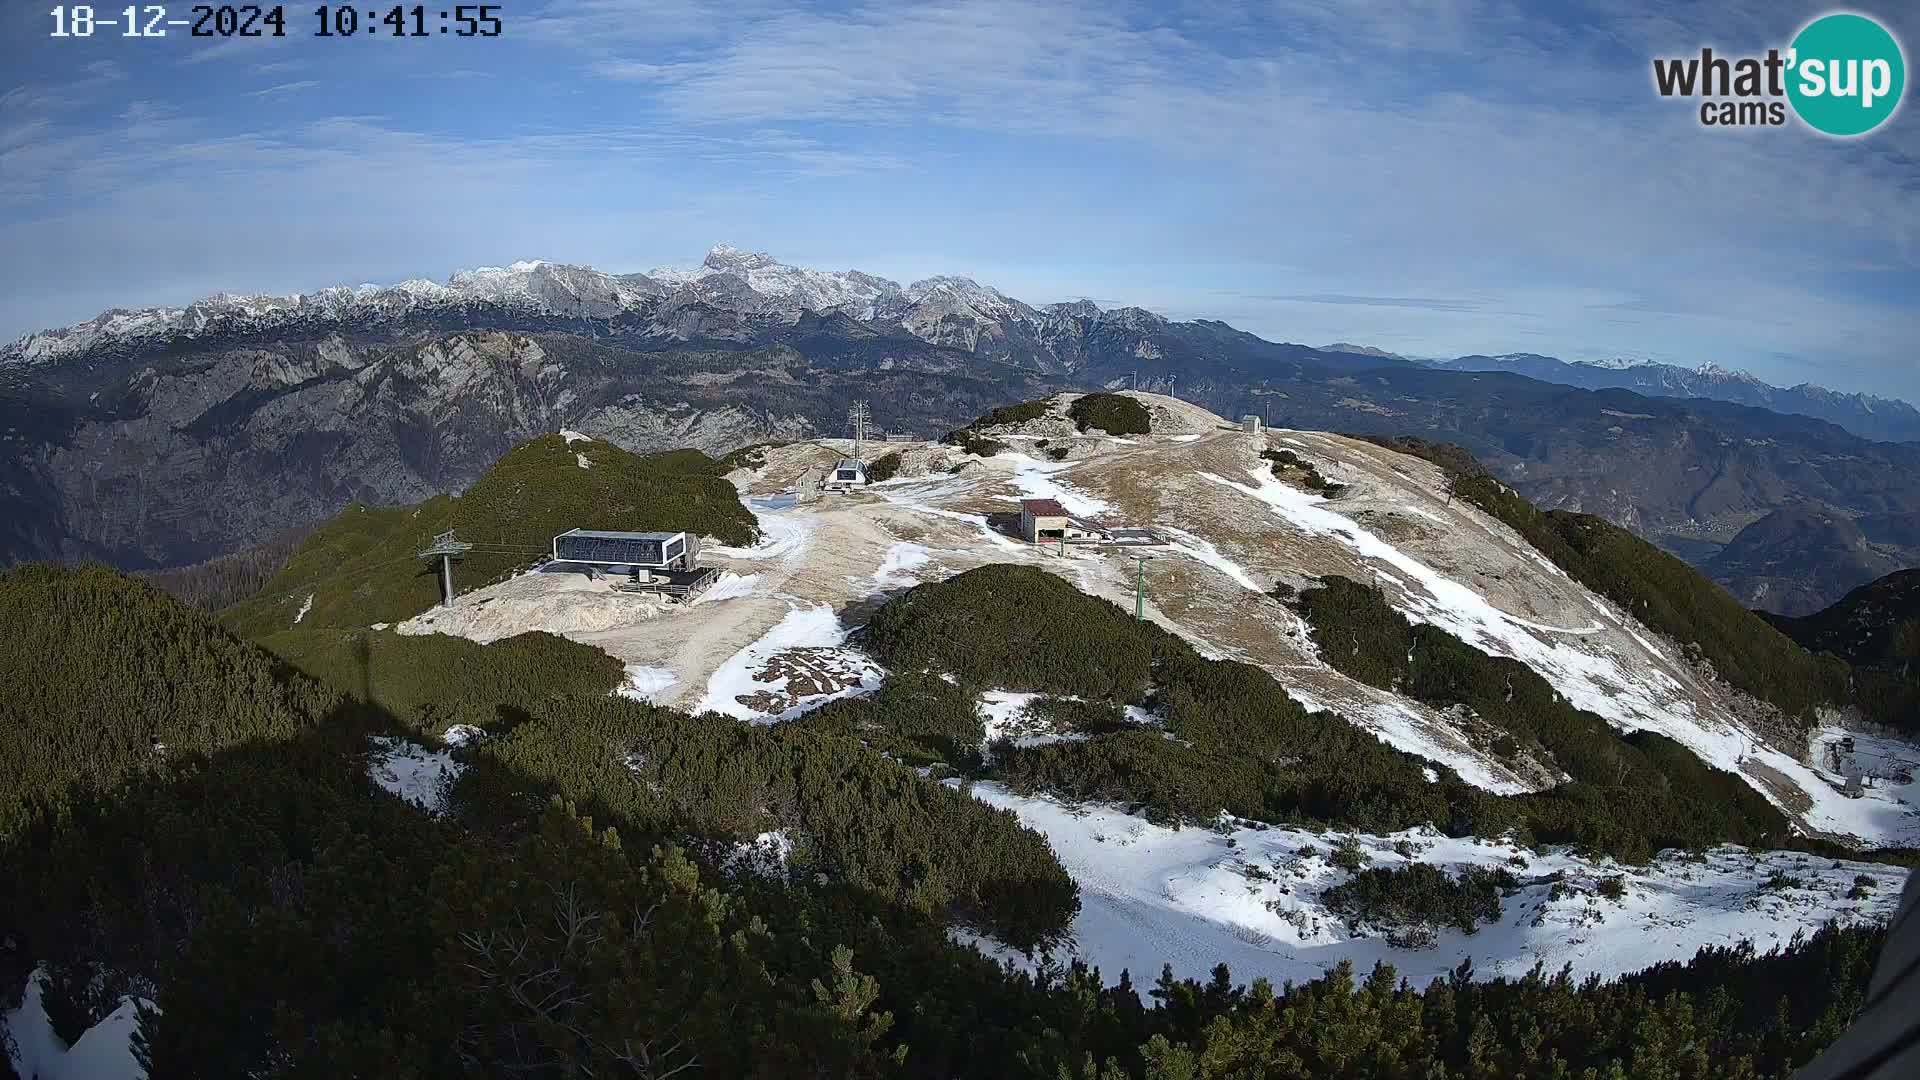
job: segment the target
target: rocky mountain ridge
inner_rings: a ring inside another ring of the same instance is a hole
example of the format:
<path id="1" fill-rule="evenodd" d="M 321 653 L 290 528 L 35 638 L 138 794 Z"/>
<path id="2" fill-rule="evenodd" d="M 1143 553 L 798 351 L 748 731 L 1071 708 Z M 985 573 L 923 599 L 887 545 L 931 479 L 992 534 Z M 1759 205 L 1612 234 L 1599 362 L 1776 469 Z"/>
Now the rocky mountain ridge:
<path id="1" fill-rule="evenodd" d="M 317 520 L 353 500 L 386 505 L 462 488 L 511 444 L 566 426 L 642 452 L 687 444 L 717 453 L 750 443 L 840 433 L 849 403 L 866 398 L 881 429 L 931 437 L 999 405 L 1067 389 L 1166 388 L 1223 416 L 1262 415 L 1276 425 L 1380 435 L 1408 434 L 1464 445 L 1500 476 L 1543 506 L 1598 512 L 1703 566 L 1743 528 L 1782 508 L 1846 516 L 1892 558 L 1920 544 L 1920 445 L 1870 441 L 1813 418 L 1723 402 L 1574 388 L 1506 371 L 1451 371 L 1344 345 L 1324 349 L 1270 342 L 1215 320 L 1173 321 L 1137 308 L 1104 309 L 1086 300 L 1035 308 L 964 277 L 935 277 L 905 285 L 855 271 L 814 271 L 720 246 L 698 268 L 620 275 L 541 261 L 458 273 L 448 281 L 336 289 L 295 297 L 225 296 L 177 309 L 109 313 L 80 326 L 30 336 L 0 351 L 0 560 L 100 558 L 131 568 L 189 564 Z M 1813 590 L 1794 603 L 1818 606 L 1859 580 L 1856 549 L 1806 550 Z"/>
<path id="2" fill-rule="evenodd" d="M 1432 367 L 1460 371 L 1507 371 L 1558 384 L 1591 389 L 1627 389 L 1650 396 L 1712 399 L 1826 420 L 1866 439 L 1901 442 L 1920 440 L 1920 410 L 1905 401 L 1860 393 L 1847 393 L 1805 382 L 1789 387 L 1774 386 L 1748 373 L 1707 361 L 1692 368 L 1643 360 L 1566 361 L 1538 354 L 1522 353 L 1495 356 L 1475 355 L 1428 361 Z"/>
<path id="3" fill-rule="evenodd" d="M 1118 332 L 1151 333 L 1170 321 L 1139 308 L 1102 309 L 1088 301 L 1033 307 L 965 277 L 935 276 L 906 285 L 855 270 L 821 271 L 782 264 L 766 253 L 744 252 L 723 244 L 712 249 L 698 268 L 613 275 L 588 267 L 535 260 L 455 272 L 445 284 L 415 278 L 392 285 L 339 286 L 292 296 L 218 294 L 182 307 L 112 310 L 73 326 L 36 332 L 0 348 L 0 368 L 42 366 L 184 348 L 218 337 L 304 336 L 452 318 L 483 325 L 504 319 L 554 319 L 622 335 L 686 341 L 702 338 L 749 339 L 759 332 L 794 328 L 810 314 L 897 326 L 927 343 L 1003 353 L 1049 370 L 1074 371 L 1085 358 L 1067 342 L 1109 324 Z"/>

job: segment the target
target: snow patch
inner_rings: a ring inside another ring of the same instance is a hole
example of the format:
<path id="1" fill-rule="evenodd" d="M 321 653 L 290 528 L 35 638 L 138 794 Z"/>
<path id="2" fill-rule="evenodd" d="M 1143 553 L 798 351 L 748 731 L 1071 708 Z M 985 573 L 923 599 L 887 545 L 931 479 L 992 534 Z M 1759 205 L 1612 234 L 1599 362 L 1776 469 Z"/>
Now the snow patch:
<path id="1" fill-rule="evenodd" d="M 668 668 L 627 663 L 625 667 L 625 683 L 616 691 L 618 695 L 649 703 L 656 701 L 661 693 L 677 683 L 678 677 L 675 672 Z"/>
<path id="2" fill-rule="evenodd" d="M 388 736 L 373 736 L 368 738 L 373 750 L 368 759 L 369 777 L 381 788 L 431 813 L 444 811 L 444 788 L 464 770 L 464 764 L 456 761 L 447 750 L 433 751 L 403 738 Z"/>
<path id="3" fill-rule="evenodd" d="M 562 429 L 559 433 L 569 446 L 576 442 L 584 441 L 589 442 L 593 441 L 590 437 L 576 431 L 566 429 Z"/>
<path id="4" fill-rule="evenodd" d="M 297 612 L 293 621 L 295 625 L 299 624 L 310 611 L 313 605 L 315 594 L 309 593 L 305 598 L 300 608 Z"/>
<path id="5" fill-rule="evenodd" d="M 982 750 L 984 754 L 992 743 L 1005 739 L 1022 748 L 1062 742 L 1083 741 L 1087 736 L 1070 732 L 1058 732 L 1040 718 L 1030 715 L 1027 708 L 1042 694 L 1001 690 L 987 690 L 975 705 L 983 724 Z"/>
<path id="6" fill-rule="evenodd" d="M 918 583 L 917 577 L 910 572 L 930 563 L 932 551 L 924 545 L 905 541 L 897 541 L 890 546 L 880 566 L 873 576 L 873 586 L 880 590 L 900 586 L 911 586 Z"/>
<path id="7" fill-rule="evenodd" d="M 1384 959 L 1418 987 L 1471 957 L 1478 977 L 1521 976 L 1539 962 L 1550 972 L 1571 963 L 1576 979 L 1592 973 L 1611 978 L 1661 961 L 1689 959 L 1700 947 L 1752 940 L 1762 951 L 1827 922 L 1864 923 L 1891 917 L 1907 872 L 1901 868 L 1812 857 L 1803 853 L 1717 848 L 1697 860 L 1669 852 L 1645 868 L 1582 859 L 1561 848 L 1540 855 L 1500 841 L 1449 838 L 1422 829 L 1358 839 L 1371 865 L 1405 865 L 1397 845 L 1411 844 L 1416 860 L 1447 868 L 1469 865 L 1508 868 L 1522 882 L 1497 921 L 1471 934 L 1439 928 L 1429 948 L 1403 948 L 1390 944 L 1380 928 L 1361 926 L 1355 931 L 1323 904 L 1324 891 L 1350 876 L 1327 859 L 1334 837 L 1298 829 L 1238 827 L 1166 829 L 1115 809 L 1020 796 L 995 783 L 975 783 L 974 797 L 1012 812 L 1043 834 L 1079 887 L 1082 905 L 1056 958 L 1078 958 L 1098 967 L 1111 985 L 1127 969 L 1144 994 L 1164 963 L 1180 978 L 1206 979 L 1214 965 L 1227 963 L 1237 982 L 1264 976 L 1276 985 L 1318 978 L 1344 959 L 1363 972 Z M 955 939 L 979 944 L 987 954 L 1031 968 L 1032 960 L 969 932 L 955 931 Z M 1599 880 L 1616 875 L 1625 878 L 1626 892 L 1618 902 L 1597 895 Z M 1865 898 L 1848 898 L 1857 874 L 1876 882 Z M 1763 887 L 1775 872 L 1800 881 L 1800 886 Z M 1562 896 L 1553 898 L 1553 874 L 1560 874 Z"/>
<path id="8" fill-rule="evenodd" d="M 1225 574 L 1247 590 L 1264 595 L 1267 590 L 1241 567 L 1219 552 L 1214 544 L 1184 530 L 1162 524 L 1157 527 L 1163 532 L 1181 538 L 1185 543 L 1166 545 L 1171 549 L 1214 568 Z"/>
<path id="9" fill-rule="evenodd" d="M 724 869 L 754 873 L 763 877 L 778 878 L 785 876 L 794 845 L 783 829 L 760 833 L 751 840 L 737 843 L 722 864 Z"/>
<path id="10" fill-rule="evenodd" d="M 791 606 L 787 615 L 760 638 L 731 657 L 710 676 L 705 694 L 692 710 L 696 713 L 713 711 L 745 721 L 764 724 L 784 722 L 831 701 L 878 691 L 885 673 L 861 652 L 843 647 L 848 631 L 829 605 Z M 790 674 L 778 673 L 764 680 L 761 675 L 777 667 L 775 657 L 791 650 L 810 650 L 809 666 L 835 668 L 834 675 L 846 685 L 825 693 L 789 694 Z M 788 702 L 785 708 L 773 710 L 754 707 L 753 699 Z"/>
<path id="11" fill-rule="evenodd" d="M 757 574 L 741 576 L 730 571 L 722 572 L 715 584 L 688 603 L 695 605 L 753 595 L 758 586 L 761 576 Z"/>
<path id="12" fill-rule="evenodd" d="M 1582 637 L 1604 632 L 1605 626 L 1557 627 L 1531 622 L 1500 610 L 1475 591 L 1440 574 L 1345 517 L 1322 507 L 1323 497 L 1298 491 L 1257 469 L 1248 470 L 1256 483 L 1248 486 L 1205 471 L 1199 475 L 1262 501 L 1278 516 L 1308 533 L 1332 536 L 1363 557 L 1387 563 L 1420 587 L 1419 591 L 1403 588 L 1388 600 L 1408 618 L 1437 625 L 1489 653 L 1517 659 L 1537 671 L 1576 706 L 1598 714 L 1627 729 L 1689 727 L 1699 733 L 1692 704 L 1676 699 L 1670 677 L 1652 678 L 1646 669 L 1628 670 L 1614 658 L 1552 639 L 1556 636 Z"/>
<path id="13" fill-rule="evenodd" d="M 20 1005 L 0 1016 L 0 1034 L 11 1036 L 13 1072 L 28 1080 L 144 1080 L 145 1074 L 134 1058 L 131 1043 L 138 1024 L 138 1001 L 127 997 L 114 1011 L 86 1031 L 70 1048 L 54 1031 L 43 1004 L 45 968 L 36 968 L 30 975 Z"/>
<path id="14" fill-rule="evenodd" d="M 790 510 L 774 510 L 761 507 L 750 501 L 746 504 L 757 522 L 762 537 L 758 543 L 745 547 L 710 545 L 702 548 L 703 555 L 745 560 L 769 561 L 776 560 L 790 564 L 796 564 L 810 547 L 818 524 L 809 515 Z"/>
<path id="15" fill-rule="evenodd" d="M 473 725 L 463 724 L 456 724 L 447 728 L 442 735 L 442 739 L 447 747 L 460 747 L 465 746 L 484 738 L 486 734 L 485 730 Z"/>
<path id="16" fill-rule="evenodd" d="M 575 455 L 578 467 L 582 469 L 590 469 L 593 463 L 586 457 L 584 453 L 576 452 Z"/>
<path id="17" fill-rule="evenodd" d="M 1111 504 L 1070 487 L 1056 478 L 1058 474 L 1069 471 L 1074 465 L 1047 464 L 1019 452 L 1004 452 L 995 459 L 1008 461 L 1013 467 L 1011 482 L 1027 498 L 1056 500 L 1070 515 L 1091 516 L 1112 512 L 1113 508 Z"/>

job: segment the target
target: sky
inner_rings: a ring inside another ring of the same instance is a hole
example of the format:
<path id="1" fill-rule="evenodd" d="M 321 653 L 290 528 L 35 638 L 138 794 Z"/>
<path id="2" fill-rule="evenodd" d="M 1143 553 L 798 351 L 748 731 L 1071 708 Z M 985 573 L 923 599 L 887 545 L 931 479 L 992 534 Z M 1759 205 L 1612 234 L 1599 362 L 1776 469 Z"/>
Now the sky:
<path id="1" fill-rule="evenodd" d="M 1277 341 L 1362 343 L 1417 356 L 1515 352 L 1734 366 L 1781 385 L 1803 382 L 1920 400 L 1920 111 L 1910 102 L 1872 134 L 1840 141 L 1803 127 L 1703 128 L 1695 104 L 1655 94 L 1651 58 L 1783 48 L 1824 6 L 1784 0 L 1273 0 L 1260 4 L 1054 0 L 788 5 L 752 0 L 539 0 L 498 4 L 498 37 L 439 34 L 441 5 L 426 7 L 427 38 L 315 37 L 315 5 L 286 6 L 286 38 L 123 37 L 121 27 L 55 39 L 49 0 L 0 0 L 0 341 L 121 307 L 182 303 L 217 292 L 290 293 L 540 258 L 624 272 L 693 264 L 720 241 L 820 269 L 856 268 L 905 281 L 938 273 L 965 274 L 1033 304 L 1082 298 L 1228 322 Z M 1913 4 L 1878 1 L 1857 9 L 1891 27 L 1913 59 L 1920 17 Z"/>

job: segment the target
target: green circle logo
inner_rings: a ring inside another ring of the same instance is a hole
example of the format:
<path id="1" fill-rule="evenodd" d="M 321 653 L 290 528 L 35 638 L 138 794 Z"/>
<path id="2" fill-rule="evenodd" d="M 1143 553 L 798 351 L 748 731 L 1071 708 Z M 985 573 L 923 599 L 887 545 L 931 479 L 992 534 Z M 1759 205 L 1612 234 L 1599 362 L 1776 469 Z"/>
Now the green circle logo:
<path id="1" fill-rule="evenodd" d="M 1863 134 L 1879 126 L 1896 111 L 1904 90 L 1904 58 L 1893 35 L 1874 20 L 1858 14 L 1838 13 L 1821 17 L 1804 27 L 1793 41 L 1789 55 L 1790 76 L 1787 94 L 1796 113 L 1811 127 L 1829 135 L 1847 137 Z"/>

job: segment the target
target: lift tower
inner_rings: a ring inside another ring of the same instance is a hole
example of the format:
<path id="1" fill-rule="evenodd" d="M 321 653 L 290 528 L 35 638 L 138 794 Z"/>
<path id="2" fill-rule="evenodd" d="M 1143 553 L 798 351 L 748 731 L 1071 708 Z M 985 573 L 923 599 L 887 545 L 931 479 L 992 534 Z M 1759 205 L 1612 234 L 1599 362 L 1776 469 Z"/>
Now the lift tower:
<path id="1" fill-rule="evenodd" d="M 454 558 L 462 557 L 473 548 L 473 544 L 456 541 L 455 530 L 450 530 L 436 536 L 432 545 L 418 552 L 416 557 L 424 559 L 439 558 L 441 562 L 442 606 L 450 607 L 454 598 L 451 580 L 451 565 Z"/>

